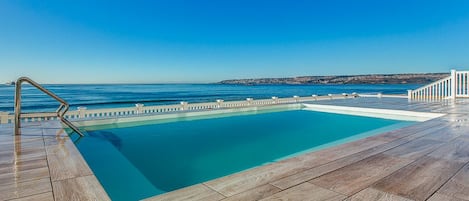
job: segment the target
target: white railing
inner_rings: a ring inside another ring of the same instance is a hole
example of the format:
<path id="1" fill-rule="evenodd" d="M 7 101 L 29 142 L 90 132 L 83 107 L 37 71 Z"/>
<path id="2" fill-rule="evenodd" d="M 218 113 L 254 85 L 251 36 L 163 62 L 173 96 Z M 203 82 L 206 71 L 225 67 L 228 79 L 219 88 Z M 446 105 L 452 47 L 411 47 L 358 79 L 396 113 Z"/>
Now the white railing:
<path id="1" fill-rule="evenodd" d="M 452 96 L 452 87 L 451 80 L 452 82 L 451 75 L 447 77 L 427 85 L 414 90 L 409 90 L 409 98 L 412 99 L 422 100 L 435 99 L 444 99 Z"/>
<path id="2" fill-rule="evenodd" d="M 142 104 L 136 104 L 135 107 L 116 108 L 98 109 L 88 109 L 85 107 L 78 107 L 77 110 L 67 112 L 65 116 L 67 119 L 74 120 L 78 120 L 101 119 L 152 114 L 167 113 L 185 111 L 210 110 L 214 109 L 248 107 L 263 106 L 279 104 L 286 104 L 304 102 L 309 101 L 326 100 L 342 98 L 354 98 L 358 96 L 355 92 L 352 94 L 346 94 L 334 95 L 330 94 L 323 96 L 318 96 L 314 95 L 307 97 L 294 96 L 291 98 L 283 98 L 273 97 L 270 99 L 262 99 L 256 100 L 252 98 L 248 98 L 244 101 L 232 101 L 216 100 L 215 102 L 195 103 L 181 102 L 180 104 L 153 106 L 145 106 Z M 33 122 L 49 120 L 56 120 L 57 116 L 56 113 L 26 113 L 21 116 L 21 122 Z M 7 112 L 0 112 L 0 124 L 14 123 L 14 115 L 10 114 Z"/>
<path id="3" fill-rule="evenodd" d="M 469 97 L 469 84 L 468 80 L 469 76 L 469 71 L 461 71 L 451 70 L 451 75 L 447 77 L 424 86 L 414 90 L 408 90 L 408 96 L 409 100 L 432 100 L 453 99 L 461 97 Z"/>
<path id="4" fill-rule="evenodd" d="M 468 86 L 468 81 L 469 71 L 457 71 L 456 74 L 455 79 L 454 77 L 456 84 L 456 90 L 455 88 L 456 93 L 456 97 L 469 97 Z"/>

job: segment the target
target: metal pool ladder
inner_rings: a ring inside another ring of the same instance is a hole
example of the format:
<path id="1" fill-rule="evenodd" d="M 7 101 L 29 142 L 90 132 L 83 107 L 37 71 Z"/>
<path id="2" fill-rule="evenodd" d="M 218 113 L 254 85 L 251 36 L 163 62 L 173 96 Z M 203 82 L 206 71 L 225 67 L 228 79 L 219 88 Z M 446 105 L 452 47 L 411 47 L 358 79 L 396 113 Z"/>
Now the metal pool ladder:
<path id="1" fill-rule="evenodd" d="M 69 108 L 69 104 L 64 100 L 31 79 L 27 77 L 20 77 L 17 81 L 15 87 L 16 87 L 15 92 L 15 117 L 14 121 L 15 125 L 15 135 L 19 135 L 20 133 L 21 115 L 21 86 L 23 82 L 26 82 L 30 84 L 38 89 L 56 100 L 61 104 L 57 110 L 56 111 L 57 117 L 65 124 L 75 132 L 81 136 L 85 136 L 84 135 L 78 128 L 65 118 L 65 114 L 68 110 Z"/>

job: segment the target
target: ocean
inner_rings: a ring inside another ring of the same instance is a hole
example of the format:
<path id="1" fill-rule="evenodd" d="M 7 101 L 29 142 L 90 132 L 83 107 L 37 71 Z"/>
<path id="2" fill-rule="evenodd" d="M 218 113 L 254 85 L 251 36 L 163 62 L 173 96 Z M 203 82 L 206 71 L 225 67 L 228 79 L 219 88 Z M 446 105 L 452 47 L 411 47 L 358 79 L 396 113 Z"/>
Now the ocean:
<path id="1" fill-rule="evenodd" d="M 45 87 L 67 101 L 71 106 L 71 110 L 75 110 L 79 106 L 83 106 L 89 109 L 119 107 L 131 107 L 138 103 L 142 103 L 145 105 L 155 105 L 178 104 L 182 101 L 186 101 L 190 103 L 216 101 L 216 99 L 222 99 L 226 101 L 237 100 L 245 100 L 246 98 L 263 99 L 270 98 L 273 96 L 281 97 L 304 96 L 349 93 L 363 93 L 406 94 L 408 89 L 415 89 L 421 86 L 420 84 L 368 84 L 346 85 L 256 85 L 252 86 L 242 85 L 206 84 L 67 84 L 61 85 L 53 84 L 47 85 L 46 83 Z M 29 85 L 25 84 L 22 89 L 22 112 L 40 112 L 55 111 L 59 105 L 56 101 Z M 14 112 L 14 86 L 0 85 L 0 111 Z"/>

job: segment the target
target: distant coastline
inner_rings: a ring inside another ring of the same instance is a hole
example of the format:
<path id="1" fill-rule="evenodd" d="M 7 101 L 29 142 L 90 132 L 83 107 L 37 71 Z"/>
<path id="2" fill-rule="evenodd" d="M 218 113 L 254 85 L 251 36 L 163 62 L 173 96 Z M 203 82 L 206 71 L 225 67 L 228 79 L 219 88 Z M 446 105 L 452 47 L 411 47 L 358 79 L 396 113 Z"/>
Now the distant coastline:
<path id="1" fill-rule="evenodd" d="M 217 83 L 219 84 L 226 84 L 249 85 L 266 85 L 287 84 L 291 85 L 324 84 L 424 84 L 432 82 L 443 78 L 450 75 L 447 73 L 414 73 L 410 74 L 379 74 L 357 75 L 324 76 L 301 76 L 297 77 L 277 78 L 266 78 L 244 79 L 236 79 L 224 80 Z"/>

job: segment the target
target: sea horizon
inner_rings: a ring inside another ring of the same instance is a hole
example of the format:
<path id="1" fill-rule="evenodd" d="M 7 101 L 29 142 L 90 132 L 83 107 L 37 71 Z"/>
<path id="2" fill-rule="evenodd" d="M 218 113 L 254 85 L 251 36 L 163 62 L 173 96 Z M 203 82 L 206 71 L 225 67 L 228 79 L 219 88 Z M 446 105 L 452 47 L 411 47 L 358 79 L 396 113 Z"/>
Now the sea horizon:
<path id="1" fill-rule="evenodd" d="M 425 75 L 434 74 L 432 75 L 441 74 L 449 74 L 446 72 L 409 72 L 405 73 L 382 73 L 348 74 L 336 74 L 314 75 L 305 75 L 287 76 L 281 77 L 283 76 L 263 77 L 253 77 L 233 78 L 223 79 L 215 81 L 175 81 L 153 82 L 144 82 L 146 81 L 140 82 L 131 81 L 127 82 L 126 81 L 106 82 L 86 82 L 64 83 L 55 83 L 41 82 L 41 84 L 46 85 L 92 85 L 96 84 L 100 85 L 125 84 L 143 84 L 141 85 L 150 84 L 148 85 L 157 84 L 162 84 L 160 85 L 169 84 L 229 84 L 227 83 L 223 83 L 224 81 L 235 80 L 248 80 L 271 79 L 290 79 L 306 77 L 349 77 L 358 76 L 356 77 L 363 76 L 391 76 L 396 75 L 394 76 L 405 75 Z M 16 78 L 12 80 L 8 80 L 1 83 L 7 83 L 16 82 Z M 361 83 L 364 84 L 381 84 L 379 83 Z M 275 83 L 271 84 L 264 84 L 267 85 L 275 85 Z M 407 84 L 406 82 L 401 84 Z M 1 87 L 6 85 L 0 85 Z M 342 83 L 345 84 L 350 84 L 348 83 Z M 28 78 L 33 78 L 32 76 Z M 295 83 L 291 85 L 296 85 Z M 301 85 L 301 83 L 297 85 Z"/>
<path id="2" fill-rule="evenodd" d="M 178 104 L 182 101 L 192 103 L 209 102 L 213 102 L 218 99 L 222 99 L 226 101 L 246 100 L 246 98 L 261 99 L 267 99 L 273 96 L 281 97 L 304 96 L 350 93 L 361 93 L 406 94 L 408 89 L 414 89 L 419 87 L 423 84 L 311 84 L 307 85 L 301 84 L 276 84 L 254 85 L 199 83 L 185 84 L 182 83 L 178 84 L 44 84 L 43 86 L 70 103 L 71 110 L 76 110 L 77 107 L 86 107 L 90 109 L 121 107 L 132 107 L 138 103 L 142 103 L 146 105 L 163 105 Z M 33 87 L 29 85 L 23 85 L 22 112 L 37 112 L 54 111 L 57 107 L 57 102 Z M 14 86 L 0 86 L 0 111 L 13 112 L 14 100 Z"/>

